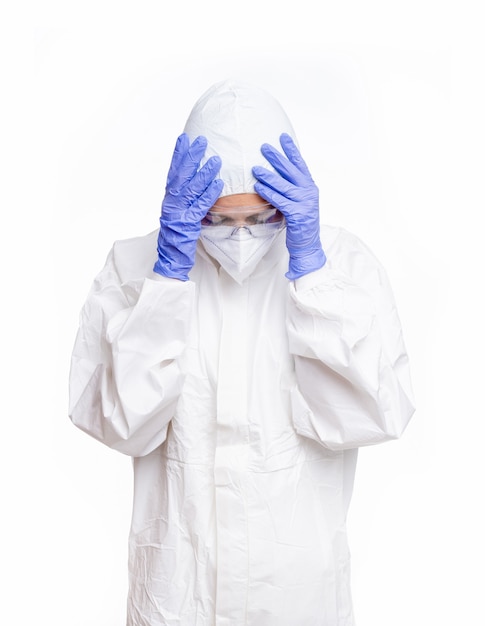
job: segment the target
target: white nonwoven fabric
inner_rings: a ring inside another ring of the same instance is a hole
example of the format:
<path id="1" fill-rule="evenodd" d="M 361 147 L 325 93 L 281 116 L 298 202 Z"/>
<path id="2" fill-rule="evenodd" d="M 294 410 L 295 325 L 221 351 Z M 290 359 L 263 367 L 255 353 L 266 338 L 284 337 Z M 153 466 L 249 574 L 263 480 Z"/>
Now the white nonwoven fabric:
<path id="1" fill-rule="evenodd" d="M 225 80 L 214 85 L 201 96 L 192 109 L 184 129 L 192 141 L 199 135 L 206 136 L 208 143 L 204 161 L 215 155 L 221 156 L 222 164 L 219 177 L 225 182 L 221 196 L 243 193 L 254 193 L 254 184 L 256 180 L 252 173 L 252 167 L 258 165 L 273 170 L 260 151 L 262 143 L 268 143 L 280 149 L 279 137 L 283 133 L 287 133 L 297 142 L 292 125 L 278 101 L 264 90 L 249 84 L 233 80 Z"/>

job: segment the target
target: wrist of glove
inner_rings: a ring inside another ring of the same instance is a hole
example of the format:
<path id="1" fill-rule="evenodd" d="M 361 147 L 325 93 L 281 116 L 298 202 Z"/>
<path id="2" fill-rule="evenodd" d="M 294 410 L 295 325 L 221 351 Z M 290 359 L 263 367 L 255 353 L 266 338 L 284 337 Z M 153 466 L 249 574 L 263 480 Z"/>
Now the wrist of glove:
<path id="1" fill-rule="evenodd" d="M 187 222 L 180 219 L 167 219 L 161 216 L 157 247 L 158 259 L 153 268 L 155 272 L 168 277 L 186 281 L 190 278 L 188 275 L 194 264 L 197 242 L 200 232 L 200 222 L 196 223 Z"/>
<path id="2" fill-rule="evenodd" d="M 279 210 L 285 217 L 287 230 L 286 243 L 289 254 L 289 269 L 285 277 L 293 280 L 323 267 L 327 260 L 320 241 L 319 208 L 319 195 L 318 190 L 298 149 L 289 135 L 281 134 L 280 141 L 284 155 L 268 144 L 263 144 L 260 151 L 277 172 L 272 172 L 262 167 L 253 167 L 253 172 L 258 181 L 255 185 L 255 191 Z"/>
<path id="3" fill-rule="evenodd" d="M 284 275 L 291 280 L 295 280 L 300 277 L 323 267 L 326 261 L 326 256 L 322 248 L 319 233 L 312 242 L 305 242 L 304 246 L 293 245 L 289 240 L 288 234 L 292 232 L 287 228 L 287 247 L 289 254 L 289 267 L 288 272 Z M 293 239 L 292 234 L 289 239 Z"/>

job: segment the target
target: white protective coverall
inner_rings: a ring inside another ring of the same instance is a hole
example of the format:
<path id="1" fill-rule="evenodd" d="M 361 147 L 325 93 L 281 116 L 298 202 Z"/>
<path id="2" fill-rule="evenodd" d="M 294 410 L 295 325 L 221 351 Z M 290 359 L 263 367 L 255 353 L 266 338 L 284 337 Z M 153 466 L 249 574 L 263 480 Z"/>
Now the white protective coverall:
<path id="1" fill-rule="evenodd" d="M 162 277 L 151 271 L 157 256 L 157 232 L 115 243 L 86 300 L 73 353 L 70 380 L 70 415 L 74 424 L 107 445 L 134 458 L 134 506 L 130 537 L 128 626 L 352 626 L 353 620 L 345 520 L 351 495 L 358 447 L 399 438 L 413 412 L 408 362 L 392 292 L 381 264 L 361 240 L 343 229 L 323 225 L 320 236 L 327 259 L 324 267 L 293 282 L 284 277 L 289 265 L 284 229 L 249 279 L 238 285 L 198 244 L 197 258 L 188 282 Z M 260 90 L 228 81 L 215 85 L 196 103 L 185 129 L 192 139 L 203 133 L 209 140 L 206 156 L 217 153 L 222 159 L 223 194 L 253 192 L 251 166 L 259 163 L 271 169 L 258 150 L 264 141 L 278 147 L 280 132 L 295 134 L 278 103 Z"/>

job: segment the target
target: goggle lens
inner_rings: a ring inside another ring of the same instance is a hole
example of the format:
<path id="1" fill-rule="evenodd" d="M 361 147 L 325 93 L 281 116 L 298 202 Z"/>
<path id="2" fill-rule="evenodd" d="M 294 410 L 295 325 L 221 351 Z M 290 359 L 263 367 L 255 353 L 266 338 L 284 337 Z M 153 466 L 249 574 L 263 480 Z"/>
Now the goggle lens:
<path id="1" fill-rule="evenodd" d="M 202 226 L 251 226 L 261 224 L 279 223 L 284 220 L 283 215 L 274 207 L 268 204 L 268 208 L 258 211 L 253 210 L 257 207 L 248 207 L 232 208 L 226 211 L 210 210 L 202 220 Z"/>

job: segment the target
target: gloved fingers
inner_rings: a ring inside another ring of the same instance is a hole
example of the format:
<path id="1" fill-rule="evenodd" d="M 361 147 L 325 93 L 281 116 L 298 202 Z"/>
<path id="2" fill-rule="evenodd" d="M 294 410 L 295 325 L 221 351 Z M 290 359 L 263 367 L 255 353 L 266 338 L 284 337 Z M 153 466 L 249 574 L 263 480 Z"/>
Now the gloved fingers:
<path id="1" fill-rule="evenodd" d="M 222 179 L 214 179 L 199 196 L 192 205 L 192 209 L 196 214 L 197 221 L 201 221 L 216 202 L 220 195 L 224 186 Z"/>
<path id="2" fill-rule="evenodd" d="M 266 159 L 281 176 L 288 181 L 294 184 L 302 184 L 302 175 L 298 168 L 294 165 L 280 152 L 270 144 L 265 143 L 261 147 L 261 152 Z"/>
<path id="3" fill-rule="evenodd" d="M 288 199 L 298 201 L 299 189 L 294 184 L 290 182 L 282 176 L 260 166 L 255 166 L 252 170 L 255 177 L 267 187 L 272 189 Z"/>
<path id="4" fill-rule="evenodd" d="M 283 150 L 285 154 L 292 164 L 296 166 L 299 171 L 307 177 L 308 177 L 312 180 L 310 172 L 306 163 L 302 157 L 300 152 L 298 148 L 290 135 L 286 133 L 282 133 L 280 137 L 280 143 Z"/>
<path id="5" fill-rule="evenodd" d="M 177 197 L 183 188 L 194 176 L 199 168 L 201 160 L 205 152 L 207 145 L 207 139 L 202 136 L 198 136 L 191 145 L 187 145 L 187 139 L 182 138 L 179 146 L 176 145 L 176 154 L 174 153 L 173 161 L 176 165 L 170 167 L 169 174 L 167 178 L 167 191 L 172 195 Z"/>
<path id="6" fill-rule="evenodd" d="M 188 206 L 189 206 L 203 193 L 216 177 L 221 167 L 221 159 L 217 156 L 212 156 L 194 176 L 184 189 L 184 199 Z"/>
<path id="7" fill-rule="evenodd" d="M 182 133 L 177 139 L 171 161 L 167 178 L 167 186 L 171 185 L 176 173 L 177 172 L 184 157 L 190 145 L 189 137 L 186 133 Z"/>
<path id="8" fill-rule="evenodd" d="M 277 209 L 286 217 L 291 216 L 291 209 L 292 201 L 270 186 L 258 181 L 255 183 L 254 188 L 255 192 Z"/>

